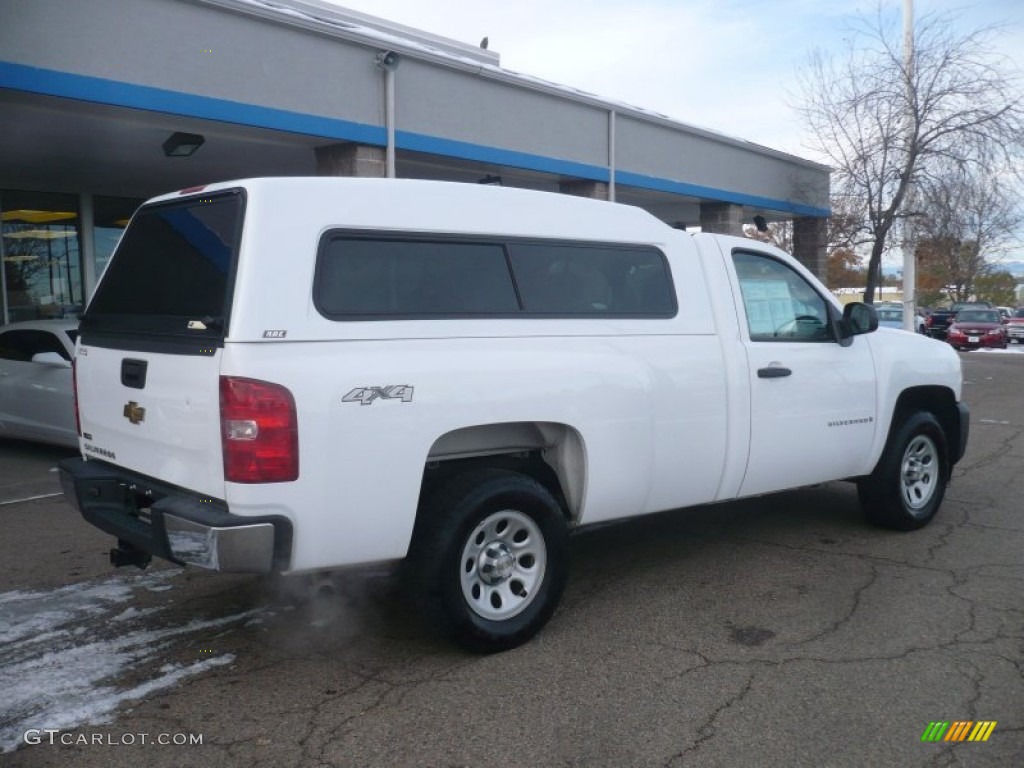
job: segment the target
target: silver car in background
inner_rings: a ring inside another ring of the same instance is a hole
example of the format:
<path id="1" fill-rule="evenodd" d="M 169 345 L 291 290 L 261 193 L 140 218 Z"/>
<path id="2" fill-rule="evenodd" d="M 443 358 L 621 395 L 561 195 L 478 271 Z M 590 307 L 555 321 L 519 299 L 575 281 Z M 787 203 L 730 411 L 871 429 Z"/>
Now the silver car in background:
<path id="1" fill-rule="evenodd" d="M 78 440 L 74 412 L 72 377 L 72 363 L 78 320 L 39 320 L 14 323 L 0 326 L 0 437 L 25 439 L 78 448 Z"/>
<path id="2" fill-rule="evenodd" d="M 903 317 L 904 311 L 901 304 L 883 303 L 875 304 L 878 313 L 879 325 L 885 327 L 889 327 L 899 329 L 903 329 Z M 920 333 L 924 333 L 924 318 L 918 314 L 915 318 L 915 332 Z"/>

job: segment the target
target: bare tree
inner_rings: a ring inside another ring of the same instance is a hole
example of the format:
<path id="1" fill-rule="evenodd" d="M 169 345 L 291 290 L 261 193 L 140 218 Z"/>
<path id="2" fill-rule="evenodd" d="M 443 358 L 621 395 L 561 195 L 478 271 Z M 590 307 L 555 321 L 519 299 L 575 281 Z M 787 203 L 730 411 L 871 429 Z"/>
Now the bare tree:
<path id="1" fill-rule="evenodd" d="M 753 226 L 748 225 L 744 227 L 744 236 L 774 246 L 789 253 L 793 252 L 793 229 L 792 222 L 787 220 L 766 223 L 766 228 L 762 231 Z"/>
<path id="2" fill-rule="evenodd" d="M 802 104 L 796 106 L 807 122 L 815 138 L 812 148 L 824 154 L 835 169 L 834 189 L 838 196 L 855 199 L 864 206 L 860 228 L 870 244 L 865 301 L 872 302 L 879 281 L 882 256 L 892 244 L 892 232 L 898 220 L 917 213 L 907 209 L 908 190 L 927 176 L 929 165 L 939 160 L 962 167 L 972 166 L 990 171 L 1016 168 L 1024 121 L 1019 90 L 1008 63 L 993 57 L 991 42 L 998 30 L 989 27 L 961 35 L 949 15 L 926 15 L 915 24 L 915 54 L 909 67 L 904 60 L 898 28 L 880 9 L 873 20 L 863 20 L 850 33 L 845 51 L 834 57 L 819 51 L 812 55 L 809 68 L 801 75 Z"/>
<path id="3" fill-rule="evenodd" d="M 993 272 L 998 258 L 1013 241 L 1015 232 L 1022 221 L 1018 198 L 1001 177 L 976 172 L 969 168 L 946 163 L 934 166 L 917 190 L 917 198 L 923 213 L 914 218 L 915 239 L 919 244 L 917 253 L 925 285 L 939 286 L 954 301 L 965 301 L 974 293 L 977 279 Z"/>
<path id="4" fill-rule="evenodd" d="M 840 250 L 856 250 L 870 241 L 866 237 L 863 225 L 866 213 L 859 196 L 839 195 L 832 195 L 830 200 L 831 212 L 828 222 L 827 247 L 830 254 Z"/>

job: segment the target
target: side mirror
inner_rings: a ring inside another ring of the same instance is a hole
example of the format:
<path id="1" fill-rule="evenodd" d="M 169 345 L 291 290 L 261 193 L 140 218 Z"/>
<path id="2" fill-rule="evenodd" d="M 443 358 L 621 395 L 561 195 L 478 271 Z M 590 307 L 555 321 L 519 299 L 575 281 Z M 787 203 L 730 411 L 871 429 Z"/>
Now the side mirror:
<path id="1" fill-rule="evenodd" d="M 858 302 L 845 305 L 840 326 L 841 340 L 846 342 L 854 336 L 874 332 L 878 327 L 878 318 L 877 311 L 874 306 Z"/>
<path id="2" fill-rule="evenodd" d="M 55 352 L 43 352 L 32 355 L 31 362 L 53 367 L 67 368 L 71 368 L 71 362 L 62 357 L 61 355 Z"/>

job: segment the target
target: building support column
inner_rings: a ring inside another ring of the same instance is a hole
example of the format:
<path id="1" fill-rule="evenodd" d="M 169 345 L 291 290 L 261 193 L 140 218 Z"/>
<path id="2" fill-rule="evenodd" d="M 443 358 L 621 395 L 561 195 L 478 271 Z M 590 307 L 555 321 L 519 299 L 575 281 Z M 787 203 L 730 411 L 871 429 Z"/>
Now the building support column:
<path id="1" fill-rule="evenodd" d="M 608 195 L 607 199 L 612 202 L 616 202 L 616 174 L 617 170 L 616 161 L 616 112 L 612 109 L 608 114 L 609 119 L 608 130 L 608 158 L 609 172 Z"/>
<path id="2" fill-rule="evenodd" d="M 742 222 L 743 210 L 742 206 L 726 203 L 702 203 L 700 207 L 700 225 L 702 232 L 739 236 L 743 236 Z"/>
<path id="3" fill-rule="evenodd" d="M 317 176 L 341 176 L 383 178 L 387 173 L 385 148 L 376 146 L 352 143 L 342 143 L 315 148 Z"/>
<path id="4" fill-rule="evenodd" d="M 395 65 L 385 68 L 385 91 L 386 95 L 385 102 L 386 127 L 387 143 L 385 153 L 386 178 L 396 178 L 395 111 Z"/>
<path id="5" fill-rule="evenodd" d="M 560 193 L 600 200 L 609 200 L 609 186 L 606 182 L 586 180 L 564 180 L 559 182 L 559 189 Z"/>
<path id="6" fill-rule="evenodd" d="M 81 262 L 82 300 L 83 311 L 96 287 L 97 279 L 95 257 L 95 238 L 93 197 L 91 193 L 84 192 L 79 194 L 79 251 Z"/>
<path id="7" fill-rule="evenodd" d="M 5 325 L 9 322 L 6 277 L 6 262 L 4 256 L 4 251 L 3 238 L 0 236 L 0 310 L 2 310 L 2 314 L 0 314 L 0 324 Z M 0 215 L 3 211 L 3 199 L 0 195 Z M 1 223 L 3 218 L 0 218 Z"/>
<path id="8" fill-rule="evenodd" d="M 827 271 L 827 219 L 822 217 L 800 217 L 793 219 L 793 256 L 824 283 Z"/>

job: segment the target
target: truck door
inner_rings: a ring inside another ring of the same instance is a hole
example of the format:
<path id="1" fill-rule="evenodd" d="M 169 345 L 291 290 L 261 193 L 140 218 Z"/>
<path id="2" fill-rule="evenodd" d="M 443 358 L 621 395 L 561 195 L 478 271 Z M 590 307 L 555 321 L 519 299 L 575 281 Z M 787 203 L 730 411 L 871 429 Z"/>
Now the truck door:
<path id="1" fill-rule="evenodd" d="M 875 373 L 869 343 L 864 336 L 855 337 L 850 346 L 841 346 L 835 336 L 830 313 L 836 313 L 817 287 L 789 263 L 768 253 L 735 248 L 729 257 L 740 322 L 740 334 L 747 353 L 751 400 L 750 453 L 739 495 L 746 496 L 858 475 L 870 470 L 864 465 L 870 454 L 876 425 Z"/>

